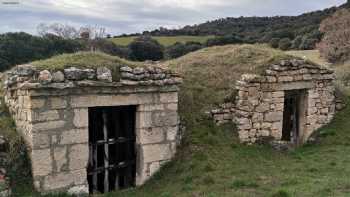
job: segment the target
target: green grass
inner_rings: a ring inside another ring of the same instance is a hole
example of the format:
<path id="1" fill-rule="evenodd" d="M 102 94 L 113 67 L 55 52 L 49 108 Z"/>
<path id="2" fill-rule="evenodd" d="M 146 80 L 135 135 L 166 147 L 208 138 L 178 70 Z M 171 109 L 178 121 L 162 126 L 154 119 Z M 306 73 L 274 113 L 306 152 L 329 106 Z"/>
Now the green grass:
<path id="1" fill-rule="evenodd" d="M 224 98 L 223 92 L 230 90 L 231 82 L 243 72 L 254 70 L 256 65 L 262 65 L 281 56 L 281 51 L 267 49 L 260 45 L 256 46 L 248 45 L 239 46 L 216 47 L 205 49 L 165 63 L 165 65 L 185 75 L 185 82 L 182 87 L 180 101 L 180 112 L 187 122 L 186 135 L 183 144 L 174 160 L 166 165 L 148 182 L 142 187 L 106 194 L 100 196 L 131 197 L 175 197 L 199 196 L 208 197 L 252 197 L 256 196 L 263 197 L 316 196 L 320 197 L 337 196 L 349 196 L 350 188 L 349 176 L 350 172 L 350 106 L 338 113 L 332 123 L 318 131 L 321 135 L 320 144 L 306 145 L 291 152 L 278 152 L 267 146 L 252 145 L 248 146 L 240 144 L 234 132 L 235 125 L 227 124 L 219 127 L 200 112 L 205 108 Z M 15 186 L 15 192 L 16 196 L 24 196 L 39 195 L 24 187 Z"/>
<path id="2" fill-rule="evenodd" d="M 204 43 L 209 39 L 215 37 L 213 36 L 153 36 L 152 38 L 156 39 L 161 45 L 165 46 L 169 46 L 174 44 L 177 42 L 185 43 L 190 41 Z M 135 38 L 138 38 L 136 36 L 132 36 L 130 37 L 125 37 L 111 38 L 111 39 L 115 44 L 119 45 L 126 46 L 132 42 Z"/>
<path id="3" fill-rule="evenodd" d="M 74 67 L 88 69 L 95 69 L 102 66 L 109 68 L 112 72 L 114 81 L 118 81 L 120 76 L 119 75 L 119 68 L 122 66 L 130 66 L 132 67 L 137 66 L 141 66 L 142 64 L 137 62 L 133 62 L 126 60 L 120 58 L 116 56 L 113 56 L 98 52 L 78 52 L 71 54 L 64 54 L 52 57 L 52 58 L 32 62 L 31 64 L 35 66 L 39 69 L 42 70 L 46 69 L 51 71 L 62 70 L 69 67 Z"/>

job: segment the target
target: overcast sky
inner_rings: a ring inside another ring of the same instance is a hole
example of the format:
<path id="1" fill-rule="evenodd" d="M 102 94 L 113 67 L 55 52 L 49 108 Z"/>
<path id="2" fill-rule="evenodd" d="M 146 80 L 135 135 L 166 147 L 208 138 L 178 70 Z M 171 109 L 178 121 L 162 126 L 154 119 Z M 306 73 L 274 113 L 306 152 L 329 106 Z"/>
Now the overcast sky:
<path id="1" fill-rule="evenodd" d="M 255 16 L 296 15 L 307 12 L 326 8 L 343 4 L 347 0 L 0 0 L 0 32 L 19 31 L 23 31 L 36 34 L 36 26 L 40 23 L 52 23 L 57 22 L 71 25 L 79 27 L 88 25 L 105 27 L 108 33 L 114 34 L 141 32 L 145 30 L 152 30 L 161 26 L 171 28 L 177 28 L 186 25 L 201 23 L 206 21 L 224 17 Z"/>

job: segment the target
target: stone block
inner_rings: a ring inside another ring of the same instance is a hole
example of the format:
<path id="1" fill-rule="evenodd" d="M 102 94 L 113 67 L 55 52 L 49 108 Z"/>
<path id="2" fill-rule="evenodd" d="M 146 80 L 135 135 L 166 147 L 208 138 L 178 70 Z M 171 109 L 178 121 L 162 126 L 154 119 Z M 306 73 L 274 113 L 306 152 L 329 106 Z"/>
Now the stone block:
<path id="1" fill-rule="evenodd" d="M 32 129 L 33 132 L 46 131 L 57 129 L 63 128 L 65 126 L 66 122 L 62 120 L 58 120 L 60 121 L 50 121 L 46 122 L 38 123 L 33 124 Z"/>
<path id="2" fill-rule="evenodd" d="M 53 109 L 65 109 L 67 106 L 67 100 L 63 99 L 65 98 L 57 97 L 51 97 L 53 98 L 49 98 L 50 104 L 50 108 Z"/>
<path id="3" fill-rule="evenodd" d="M 293 77 L 291 76 L 279 76 L 278 79 L 279 82 L 289 82 L 293 81 Z"/>
<path id="4" fill-rule="evenodd" d="M 88 141 L 88 129 L 71 129 L 73 130 L 68 130 L 64 131 L 61 133 L 60 144 L 66 145 L 70 144 L 87 143 Z"/>
<path id="5" fill-rule="evenodd" d="M 153 162 L 158 161 L 166 160 L 171 159 L 172 155 L 171 149 L 170 148 L 170 144 L 155 144 L 151 145 L 145 145 L 141 147 L 141 153 L 143 157 L 145 163 Z"/>
<path id="6" fill-rule="evenodd" d="M 80 170 L 68 172 L 63 172 L 47 176 L 44 179 L 43 189 L 46 191 L 51 191 L 68 187 L 74 185 L 83 185 L 86 181 L 86 169 L 82 170 Z"/>
<path id="7" fill-rule="evenodd" d="M 158 172 L 161 166 L 160 167 L 160 162 L 156 161 L 158 162 L 152 162 L 149 166 L 149 176 L 153 176 L 156 172 Z"/>
<path id="8" fill-rule="evenodd" d="M 42 122 L 58 120 L 60 119 L 59 112 L 56 110 L 41 111 L 37 111 L 33 110 L 28 116 L 28 120 L 31 122 Z"/>
<path id="9" fill-rule="evenodd" d="M 165 128 L 159 127 L 151 127 L 147 128 L 138 129 L 137 133 L 139 133 L 138 137 L 137 135 L 138 143 L 141 144 L 147 144 L 160 143 L 164 141 L 166 137 Z"/>
<path id="10" fill-rule="evenodd" d="M 50 149 L 41 149 L 39 150 L 32 150 L 31 156 L 32 168 L 32 172 L 34 177 L 39 176 L 45 176 L 51 173 L 52 173 L 52 160 L 51 156 Z"/>
<path id="11" fill-rule="evenodd" d="M 173 126 L 177 125 L 178 121 L 178 115 L 176 111 L 168 111 L 164 112 L 164 111 L 162 112 L 153 112 L 152 115 L 152 125 L 156 127 L 169 126 Z"/>
<path id="12" fill-rule="evenodd" d="M 25 97 L 24 100 L 24 106 L 31 109 L 39 109 L 44 107 L 45 103 L 46 100 L 41 98 L 33 98 Z"/>
<path id="13" fill-rule="evenodd" d="M 82 169 L 86 169 L 88 163 L 89 153 L 89 148 L 88 144 L 77 144 L 79 145 L 74 145 L 70 147 L 68 155 L 69 159 L 69 169 L 72 170 Z"/>
<path id="14" fill-rule="evenodd" d="M 74 117 L 73 122 L 75 127 L 80 128 L 84 127 L 88 127 L 88 109 L 74 109 Z"/>
<path id="15" fill-rule="evenodd" d="M 74 196 L 88 196 L 89 192 L 89 190 L 88 186 L 84 185 L 79 185 L 81 186 L 75 186 L 71 188 L 67 191 L 68 194 Z"/>
<path id="16" fill-rule="evenodd" d="M 283 98 L 284 96 L 284 92 L 282 91 L 275 91 L 277 92 L 272 92 L 272 95 L 270 95 L 274 98 Z"/>
<path id="17" fill-rule="evenodd" d="M 139 105 L 138 109 L 136 110 L 139 112 L 144 112 L 159 111 L 163 111 L 165 109 L 164 104 L 146 104 L 142 105 Z"/>
<path id="18" fill-rule="evenodd" d="M 155 103 L 155 97 L 153 94 L 147 93 L 138 93 L 136 94 L 131 94 L 109 95 L 94 95 L 80 96 L 76 96 L 72 97 L 71 102 L 71 107 L 75 108 L 80 107 L 86 107 L 107 106 L 111 106 L 136 105 L 147 104 L 151 104 Z"/>
<path id="19" fill-rule="evenodd" d="M 268 112 L 270 113 L 266 113 L 264 119 L 265 121 L 272 122 L 279 121 L 283 119 L 283 113 L 281 112 Z"/>
<path id="20" fill-rule="evenodd" d="M 69 167 L 67 165 L 67 147 L 65 146 L 61 146 L 63 147 L 54 147 L 54 148 L 53 154 L 54 162 L 57 172 L 60 172 L 65 170 L 67 170 L 63 168 Z"/>
<path id="21" fill-rule="evenodd" d="M 271 123 L 265 122 L 263 124 L 262 122 L 261 128 L 264 129 L 270 129 L 272 125 Z"/>
<path id="22" fill-rule="evenodd" d="M 265 112 L 269 110 L 270 106 L 268 103 L 260 103 L 255 109 L 255 111 L 260 112 Z"/>
<path id="23" fill-rule="evenodd" d="M 270 131 L 268 130 L 262 130 L 259 132 L 262 137 L 266 137 L 270 136 Z"/>
<path id="24" fill-rule="evenodd" d="M 152 112 L 137 112 L 136 115 L 136 128 L 147 128 L 152 127 Z"/>
<path id="25" fill-rule="evenodd" d="M 178 101 L 178 93 L 176 92 L 172 92 L 170 93 L 161 93 L 160 96 L 160 102 L 163 103 L 177 103 Z"/>
<path id="26" fill-rule="evenodd" d="M 166 109 L 172 111 L 177 111 L 178 109 L 178 103 L 168 103 L 170 104 L 166 104 Z"/>
<path id="27" fill-rule="evenodd" d="M 33 133 L 32 135 L 32 139 L 33 149 L 37 149 L 48 148 L 50 147 L 50 137 L 48 133 L 46 132 L 39 132 L 37 133 Z"/>

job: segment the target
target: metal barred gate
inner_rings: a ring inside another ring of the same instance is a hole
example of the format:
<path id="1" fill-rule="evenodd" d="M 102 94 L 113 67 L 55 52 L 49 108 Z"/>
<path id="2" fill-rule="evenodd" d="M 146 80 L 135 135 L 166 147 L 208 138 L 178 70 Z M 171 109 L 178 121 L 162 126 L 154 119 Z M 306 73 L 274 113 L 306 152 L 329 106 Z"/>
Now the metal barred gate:
<path id="1" fill-rule="evenodd" d="M 88 176 L 89 190 L 90 193 L 103 193 L 115 190 L 123 189 L 135 186 L 136 164 L 136 154 L 135 143 L 136 139 L 135 132 L 135 122 L 136 106 L 121 106 L 119 107 L 99 107 L 89 108 L 89 161 L 87 169 Z"/>

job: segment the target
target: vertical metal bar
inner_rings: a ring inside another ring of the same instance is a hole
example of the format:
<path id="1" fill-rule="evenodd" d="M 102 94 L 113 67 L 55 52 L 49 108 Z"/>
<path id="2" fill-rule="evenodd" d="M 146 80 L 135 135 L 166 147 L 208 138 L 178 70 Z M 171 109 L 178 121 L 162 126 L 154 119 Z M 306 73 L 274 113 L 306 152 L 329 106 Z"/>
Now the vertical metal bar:
<path id="1" fill-rule="evenodd" d="M 120 121 L 119 110 L 115 109 L 113 111 L 114 125 L 114 127 L 115 137 L 117 141 L 119 137 L 119 127 Z M 115 168 L 115 181 L 114 186 L 115 190 L 119 190 L 119 177 L 120 175 L 119 171 L 119 167 Z M 114 155 L 115 159 L 115 165 L 118 165 L 119 158 L 118 157 L 118 150 L 119 142 L 116 142 L 115 145 L 115 149 L 116 155 Z"/>
<path id="2" fill-rule="evenodd" d="M 125 132 L 125 137 L 128 139 L 126 143 L 125 142 L 126 154 L 126 160 L 125 162 L 129 164 L 125 167 L 124 181 L 125 187 L 129 187 L 130 186 L 130 182 L 132 170 L 130 162 L 132 160 L 131 156 L 130 147 L 132 142 L 131 138 L 133 130 L 132 132 L 132 129 L 133 125 L 131 110 L 130 108 L 129 108 L 125 110 L 126 118 L 123 123 L 124 123 L 124 127 L 123 128 L 125 129 L 124 134 Z"/>
<path id="3" fill-rule="evenodd" d="M 104 146 L 104 165 L 105 169 L 104 180 L 104 191 L 106 194 L 109 190 L 109 169 L 108 171 L 109 163 L 109 146 L 107 142 L 108 142 L 108 138 L 107 123 L 107 115 L 106 110 L 103 110 L 103 116 L 102 114 L 103 120 L 103 135 L 105 143 Z"/>
<path id="4" fill-rule="evenodd" d="M 91 144 L 93 151 L 93 166 L 94 170 L 93 175 L 93 193 L 98 190 L 98 186 L 97 188 L 98 182 L 98 174 L 97 170 L 98 164 L 97 160 L 98 156 L 97 155 L 98 153 L 97 149 L 97 145 L 93 144 L 92 146 Z"/>

